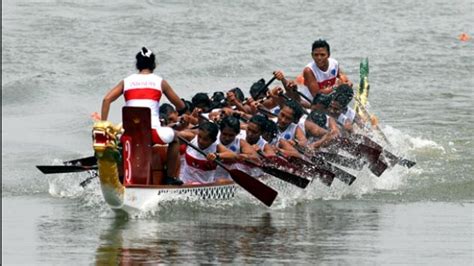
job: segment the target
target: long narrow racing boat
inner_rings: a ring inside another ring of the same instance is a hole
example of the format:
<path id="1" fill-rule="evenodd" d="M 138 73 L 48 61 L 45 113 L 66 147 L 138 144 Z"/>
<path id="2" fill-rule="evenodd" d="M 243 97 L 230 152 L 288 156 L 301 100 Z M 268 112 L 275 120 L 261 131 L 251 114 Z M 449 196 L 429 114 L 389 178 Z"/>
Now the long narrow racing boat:
<path id="1" fill-rule="evenodd" d="M 241 185 L 247 190 L 260 185 L 265 186 L 254 193 L 274 194 L 265 190 L 266 185 L 244 173 L 238 173 L 237 179 L 217 183 L 175 186 L 162 184 L 164 172 L 161 166 L 166 158 L 166 147 L 156 145 L 151 148 L 151 133 L 150 112 L 149 108 L 123 107 L 123 134 L 120 138 L 121 128 L 107 121 L 99 121 L 95 123 L 92 131 L 94 152 L 97 159 L 98 173 L 101 188 L 105 201 L 110 205 L 111 209 L 119 213 L 125 212 L 129 214 L 146 209 L 151 204 L 155 204 L 159 201 L 160 197 L 176 195 L 188 199 L 220 200 L 233 198 Z M 270 206 L 276 196 L 276 190 L 274 195 L 256 195 L 265 205 Z M 119 136 L 123 147 L 122 153 L 119 148 Z"/>

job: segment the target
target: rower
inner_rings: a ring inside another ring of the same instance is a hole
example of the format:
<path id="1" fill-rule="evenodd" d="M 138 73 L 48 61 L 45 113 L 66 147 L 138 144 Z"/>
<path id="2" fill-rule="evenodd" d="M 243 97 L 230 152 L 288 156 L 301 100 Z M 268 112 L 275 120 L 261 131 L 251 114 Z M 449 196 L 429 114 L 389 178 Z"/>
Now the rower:
<path id="1" fill-rule="evenodd" d="M 213 160 L 234 161 L 238 158 L 236 154 L 217 142 L 217 136 L 219 131 L 218 126 L 214 123 L 206 121 L 200 124 L 197 134 L 189 130 L 182 131 L 177 134 L 188 140 L 193 144 L 205 152 L 207 156 L 201 154 L 191 147 L 186 147 L 184 157 L 184 162 L 181 167 L 180 176 L 185 183 L 196 184 L 204 184 L 216 182 L 216 171 L 217 165 Z"/>
<path id="2" fill-rule="evenodd" d="M 259 115 L 255 115 L 250 118 L 247 124 L 245 139 L 254 149 L 256 151 L 262 151 L 265 156 L 274 156 L 275 153 L 271 146 L 262 136 L 268 126 L 267 127 L 268 121 L 266 117 Z"/>
<path id="3" fill-rule="evenodd" d="M 327 146 L 339 136 L 340 132 L 337 126 L 336 121 L 325 113 L 317 110 L 313 110 L 309 115 L 305 122 L 305 129 L 306 135 L 308 139 L 309 144 L 306 146 L 311 150 L 318 149 L 318 148 Z"/>
<path id="4" fill-rule="evenodd" d="M 255 150 L 253 148 L 245 139 L 245 138 L 241 133 L 240 123 L 239 119 L 233 116 L 227 116 L 220 120 L 219 124 L 220 130 L 218 137 L 217 143 L 221 144 L 228 149 L 233 152 L 237 155 L 237 159 L 241 162 L 247 160 L 258 161 L 258 157 Z M 216 171 L 216 179 L 230 179 L 230 174 L 219 166 Z M 230 168 L 243 169 L 236 163 L 228 166 Z"/>
<path id="5" fill-rule="evenodd" d="M 312 45 L 312 54 L 313 61 L 308 64 L 303 70 L 304 84 L 307 87 L 303 89 L 302 93 L 306 95 L 311 100 L 317 93 L 328 94 L 332 92 L 335 85 L 339 83 L 344 83 L 352 87 L 352 83 L 342 71 L 339 66 L 338 61 L 330 57 L 330 45 L 324 40 L 318 39 Z"/>
<path id="6" fill-rule="evenodd" d="M 173 123 L 177 123 L 179 119 L 179 117 L 178 113 L 174 108 L 173 106 L 167 103 L 164 103 L 160 106 L 159 111 L 160 118 L 162 121 L 162 126 L 166 126 Z"/>
<path id="7" fill-rule="evenodd" d="M 365 124 L 360 118 L 358 114 L 352 108 L 348 106 L 351 101 L 353 97 L 353 93 L 352 88 L 345 84 L 337 86 L 333 95 L 333 99 L 330 104 L 328 110 L 328 114 L 333 117 L 345 132 L 349 133 L 349 134 L 353 132 L 353 128 L 352 126 L 354 123 L 361 128 L 365 128 Z"/>
<path id="8" fill-rule="evenodd" d="M 301 128 L 297 124 L 299 120 L 303 114 L 301 107 L 293 100 L 287 100 L 278 115 L 277 123 L 278 129 L 278 133 L 277 137 L 278 141 L 283 140 L 290 141 L 295 140 L 302 145 L 305 145 L 307 140 Z"/>
<path id="9" fill-rule="evenodd" d="M 107 120 L 111 103 L 123 94 L 126 102 L 125 106 L 142 107 L 149 107 L 151 111 L 152 138 L 154 144 L 168 144 L 167 159 L 167 175 L 164 180 L 165 184 L 179 185 L 183 184 L 180 180 L 176 179 L 176 174 L 178 166 L 179 152 L 179 145 L 174 131 L 168 127 L 162 127 L 160 123 L 159 109 L 161 96 L 164 93 L 168 99 L 177 109 L 179 114 L 185 112 L 185 106 L 182 100 L 178 96 L 168 82 L 161 77 L 153 73 L 156 66 L 154 53 L 144 46 L 136 55 L 136 68 L 140 71 L 136 74 L 133 74 L 122 80 L 113 88 L 107 93 L 102 102 L 101 115 L 101 120 Z"/>

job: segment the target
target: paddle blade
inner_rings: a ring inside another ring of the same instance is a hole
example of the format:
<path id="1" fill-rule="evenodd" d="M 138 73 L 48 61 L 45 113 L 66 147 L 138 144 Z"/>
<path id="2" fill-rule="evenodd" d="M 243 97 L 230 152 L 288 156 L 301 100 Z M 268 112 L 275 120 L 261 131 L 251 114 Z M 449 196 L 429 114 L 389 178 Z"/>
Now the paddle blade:
<path id="1" fill-rule="evenodd" d="M 368 167 L 371 172 L 378 177 L 380 177 L 387 168 L 388 166 L 387 164 L 380 160 L 379 160 L 375 162 L 370 164 L 369 165 Z"/>
<path id="2" fill-rule="evenodd" d="M 267 166 L 264 166 L 260 167 L 264 172 L 280 179 L 284 181 L 292 184 L 301 188 L 306 188 L 308 185 L 310 181 L 307 179 L 291 173 L 275 168 Z"/>
<path id="3" fill-rule="evenodd" d="M 318 179 L 319 178 L 322 183 L 329 187 L 330 186 L 332 185 L 335 175 L 335 174 L 329 171 L 320 168 L 316 168 L 318 169 L 314 169 L 319 173 Z"/>
<path id="4" fill-rule="evenodd" d="M 246 173 L 237 169 L 229 169 L 229 173 L 234 181 L 267 206 L 270 207 L 278 194 L 278 192 L 256 179 L 252 177 Z"/>
<path id="5" fill-rule="evenodd" d="M 408 168 L 410 168 L 414 166 L 415 164 L 416 166 L 416 162 L 408 160 L 409 159 L 401 159 L 398 163 L 399 165 L 404 166 Z"/>
<path id="6" fill-rule="evenodd" d="M 363 160 L 348 157 L 333 153 L 320 152 L 315 156 L 318 156 L 330 162 L 346 167 L 356 170 L 362 170 L 363 167 L 365 163 Z"/>
<path id="7" fill-rule="evenodd" d="M 74 165 L 89 166 L 93 166 L 97 165 L 97 160 L 95 156 L 91 156 L 89 157 L 81 158 L 63 162 L 64 165 Z"/>
<path id="8" fill-rule="evenodd" d="M 52 174 L 67 173 L 80 172 L 92 170 L 96 170 L 98 168 L 96 167 L 82 166 L 78 166 L 58 165 L 37 165 L 39 166 L 35 166 L 44 174 Z"/>

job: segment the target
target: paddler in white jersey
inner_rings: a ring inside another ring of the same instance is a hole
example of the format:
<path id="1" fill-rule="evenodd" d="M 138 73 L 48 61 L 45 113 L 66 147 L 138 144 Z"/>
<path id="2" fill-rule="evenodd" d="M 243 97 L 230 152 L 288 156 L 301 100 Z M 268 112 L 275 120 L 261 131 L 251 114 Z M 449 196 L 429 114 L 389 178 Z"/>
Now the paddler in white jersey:
<path id="1" fill-rule="evenodd" d="M 161 127 L 159 113 L 160 101 L 162 94 L 165 94 L 169 101 L 175 106 L 179 113 L 185 112 L 185 105 L 165 79 L 153 73 L 156 66 L 155 59 L 155 55 L 144 46 L 136 55 L 136 67 L 139 71 L 137 74 L 133 74 L 122 80 L 113 88 L 107 93 L 102 102 L 101 115 L 101 120 L 107 120 L 111 103 L 123 94 L 125 99 L 125 106 L 148 107 L 151 111 L 152 133 L 152 139 L 155 144 L 168 144 L 167 155 L 167 175 L 164 182 L 171 185 L 181 185 L 182 181 L 178 180 L 176 176 L 179 158 L 179 144 L 173 130 L 168 127 Z"/>
<path id="2" fill-rule="evenodd" d="M 333 94 L 333 98 L 328 109 L 328 114 L 334 118 L 343 130 L 343 132 L 350 134 L 354 132 L 353 125 L 354 123 L 361 129 L 365 128 L 365 124 L 357 114 L 354 109 L 348 106 L 351 101 L 353 97 L 353 91 L 347 84 L 343 84 L 338 86 Z"/>
<path id="3" fill-rule="evenodd" d="M 228 166 L 235 169 L 247 169 L 247 167 L 242 167 L 241 163 L 245 163 L 246 160 L 258 162 L 258 156 L 253 148 L 245 139 L 245 133 L 243 130 L 241 134 L 240 122 L 239 119 L 233 116 L 227 116 L 220 120 L 219 124 L 220 132 L 218 137 L 217 142 L 236 154 L 239 162 L 235 162 L 234 164 Z M 216 172 L 216 179 L 229 179 L 231 178 L 227 171 L 222 168 L 218 166 Z"/>
<path id="4" fill-rule="evenodd" d="M 297 144 L 302 146 L 306 146 L 307 140 L 303 131 L 297 124 L 303 113 L 301 108 L 298 103 L 293 100 L 287 100 L 283 106 L 280 112 L 276 123 L 278 128 L 278 132 L 276 137 L 277 141 L 277 146 L 283 154 L 287 154 L 286 146 L 293 146 Z"/>
<path id="5" fill-rule="evenodd" d="M 217 137 L 219 130 L 217 124 L 206 121 L 199 125 L 199 129 L 197 134 L 190 130 L 181 131 L 178 134 L 205 152 L 207 156 L 203 155 L 190 146 L 186 147 L 184 156 L 185 158 L 184 163 L 181 167 L 180 176 L 183 181 L 189 184 L 207 184 L 217 181 L 216 176 L 216 172 L 217 164 L 213 161 L 217 159 L 222 160 L 222 162 L 234 162 L 237 158 L 237 154 L 231 151 L 221 144 L 217 143 Z"/>
<path id="6" fill-rule="evenodd" d="M 352 83 L 342 71 L 337 60 L 330 58 L 330 45 L 324 40 L 318 39 L 312 45 L 312 51 L 311 55 L 313 59 L 303 70 L 304 84 L 306 87 L 302 91 L 311 101 L 317 93 L 328 94 L 332 92 L 335 85 L 344 83 L 352 87 Z"/>

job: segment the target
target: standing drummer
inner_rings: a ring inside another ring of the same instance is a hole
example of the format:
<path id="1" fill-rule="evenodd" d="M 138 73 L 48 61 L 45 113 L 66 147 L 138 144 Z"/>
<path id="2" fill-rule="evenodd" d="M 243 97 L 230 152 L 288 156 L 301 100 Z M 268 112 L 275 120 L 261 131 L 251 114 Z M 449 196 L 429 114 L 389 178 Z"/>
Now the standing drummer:
<path id="1" fill-rule="evenodd" d="M 102 102 L 101 115 L 101 120 L 107 120 L 111 103 L 115 101 L 119 96 L 124 95 L 126 106 L 147 107 L 151 109 L 152 137 L 154 144 L 168 144 L 167 161 L 167 175 L 164 182 L 170 185 L 179 185 L 184 184 L 176 176 L 179 158 L 179 144 L 174 131 L 170 127 L 161 127 L 159 113 L 160 101 L 162 94 L 166 95 L 170 102 L 175 106 L 179 113 L 184 113 L 186 107 L 184 103 L 174 91 L 167 81 L 161 77 L 153 73 L 156 66 L 155 59 L 155 55 L 144 46 L 136 55 L 136 66 L 138 73 L 133 74 L 120 81 L 118 84 L 107 93 Z"/>

